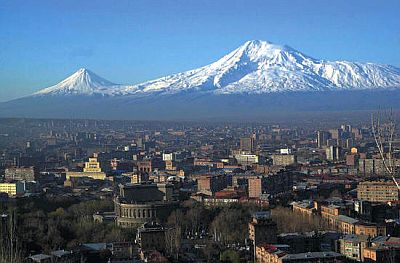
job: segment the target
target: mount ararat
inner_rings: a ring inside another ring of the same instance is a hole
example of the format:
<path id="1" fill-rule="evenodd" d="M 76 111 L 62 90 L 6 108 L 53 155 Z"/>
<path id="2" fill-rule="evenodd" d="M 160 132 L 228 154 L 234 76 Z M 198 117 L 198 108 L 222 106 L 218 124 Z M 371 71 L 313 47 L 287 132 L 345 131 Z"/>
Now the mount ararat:
<path id="1" fill-rule="evenodd" d="M 397 107 L 400 96 L 400 69 L 389 65 L 343 61 L 328 61 L 315 59 L 287 46 L 280 46 L 264 41 L 249 41 L 210 65 L 135 85 L 126 85 L 116 84 L 104 79 L 87 69 L 82 68 L 69 77 L 55 85 L 41 90 L 29 96 L 0 104 L 0 117 L 46 117 L 69 118 L 107 118 L 130 119 L 182 119 L 216 117 L 256 117 L 265 116 L 277 112 L 359 110 L 374 109 L 378 107 Z"/>

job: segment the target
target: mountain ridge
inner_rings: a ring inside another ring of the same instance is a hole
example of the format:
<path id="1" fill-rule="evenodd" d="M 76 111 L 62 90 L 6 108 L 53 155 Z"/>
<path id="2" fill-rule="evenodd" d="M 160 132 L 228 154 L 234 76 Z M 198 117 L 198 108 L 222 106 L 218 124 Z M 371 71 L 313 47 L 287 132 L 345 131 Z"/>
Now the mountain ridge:
<path id="1" fill-rule="evenodd" d="M 198 68 L 133 85 L 122 85 L 106 80 L 87 69 L 82 68 L 56 85 L 40 90 L 32 95 L 0 104 L 0 117 L 91 118 L 161 120 L 221 118 L 257 119 L 263 116 L 271 117 L 277 115 L 281 116 L 285 113 L 341 111 L 353 111 L 377 109 L 384 107 L 400 108 L 400 69 L 389 65 L 343 61 L 329 61 L 317 59 L 307 55 L 288 46 L 283 46 L 264 41 L 249 41 L 211 64 Z"/>
<path id="2" fill-rule="evenodd" d="M 343 61 L 329 61 L 316 59 L 286 45 L 277 45 L 270 42 L 258 40 L 247 41 L 247 42 L 218 60 L 208 65 L 194 69 L 133 85 L 119 85 L 104 79 L 87 69 L 82 68 L 66 79 L 55 85 L 36 92 L 33 96 L 58 95 L 87 95 L 139 97 L 141 96 L 174 94 L 182 92 L 196 92 L 218 94 L 265 94 L 279 92 L 300 92 L 373 89 L 395 89 L 400 88 L 400 69 L 393 66 L 374 63 L 366 63 Z"/>

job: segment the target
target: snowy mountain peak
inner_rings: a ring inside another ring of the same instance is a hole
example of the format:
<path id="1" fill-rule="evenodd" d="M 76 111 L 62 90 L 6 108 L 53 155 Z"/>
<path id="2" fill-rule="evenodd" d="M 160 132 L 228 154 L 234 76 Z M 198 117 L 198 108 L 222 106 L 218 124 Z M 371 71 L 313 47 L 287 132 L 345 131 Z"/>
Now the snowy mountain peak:
<path id="1" fill-rule="evenodd" d="M 70 76 L 55 85 L 41 90 L 35 93 L 34 95 L 91 95 L 98 94 L 103 95 L 108 88 L 112 88 L 118 85 L 100 77 L 91 71 L 85 68 L 81 68 Z"/>
<path id="2" fill-rule="evenodd" d="M 258 40 L 252 40 L 245 42 L 240 48 L 244 48 L 248 50 L 261 49 L 265 48 L 274 49 L 283 49 L 283 46 L 278 45 L 268 41 Z"/>
<path id="3" fill-rule="evenodd" d="M 281 52 L 285 50 L 285 46 L 276 45 L 270 42 L 266 41 L 256 40 L 251 40 L 253 41 L 248 41 L 246 42 L 241 46 L 232 52 L 231 53 L 239 54 L 243 57 L 244 56 L 251 60 L 255 61 L 261 59 L 270 58 Z"/>
<path id="4" fill-rule="evenodd" d="M 168 76 L 131 86 L 114 84 L 98 76 L 89 70 L 82 68 L 66 79 L 56 85 L 37 92 L 33 95 L 76 95 L 129 96 L 135 97 L 142 96 L 175 94 L 179 93 L 224 94 L 262 94 L 286 92 L 303 92 L 380 89 L 400 89 L 400 69 L 392 66 L 370 63 L 363 63 L 343 61 L 329 61 L 315 59 L 296 50 L 286 45 L 279 45 L 266 41 L 252 40 L 246 42 L 234 50 L 213 63 L 199 68 Z"/>

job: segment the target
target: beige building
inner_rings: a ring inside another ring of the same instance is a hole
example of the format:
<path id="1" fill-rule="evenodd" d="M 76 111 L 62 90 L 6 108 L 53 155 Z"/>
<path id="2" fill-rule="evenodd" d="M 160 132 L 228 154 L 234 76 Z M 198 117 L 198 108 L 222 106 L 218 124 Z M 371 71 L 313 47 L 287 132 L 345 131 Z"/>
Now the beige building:
<path id="1" fill-rule="evenodd" d="M 248 180 L 248 196 L 251 198 L 259 198 L 262 193 L 262 177 L 249 177 Z"/>
<path id="2" fill-rule="evenodd" d="M 83 168 L 83 172 L 66 172 L 66 180 L 64 183 L 65 186 L 70 186 L 71 184 L 71 178 L 75 178 L 86 177 L 91 178 L 97 180 L 104 180 L 106 179 L 106 175 L 101 169 L 100 164 L 98 161 L 96 156 L 94 157 L 89 158 L 88 162 L 85 162 L 85 167 Z"/>
<path id="3" fill-rule="evenodd" d="M 140 184 L 132 184 L 120 185 L 120 193 L 114 200 L 114 204 L 117 224 L 122 227 L 136 227 L 147 222 L 158 221 L 165 221 L 172 210 L 175 203 L 173 200 L 173 185 L 166 183 L 142 183 Z"/>
<path id="4" fill-rule="evenodd" d="M 15 166 L 17 167 L 9 167 L 5 169 L 5 179 L 8 181 L 20 180 L 27 181 L 35 181 L 35 168 L 32 166 L 23 166 L 19 167 Z"/>
<path id="5" fill-rule="evenodd" d="M 364 262 L 364 249 L 368 247 L 368 243 L 370 242 L 370 237 L 369 237 L 365 235 L 355 235 L 351 234 L 353 235 L 345 235 L 340 239 L 339 240 L 339 245 L 340 253 L 344 255 L 349 259 L 361 262 Z"/>
<path id="6" fill-rule="evenodd" d="M 360 182 L 357 187 L 357 198 L 360 200 L 374 202 L 385 202 L 383 203 L 394 201 L 399 201 L 399 191 L 395 183 L 391 180 L 377 180 L 375 181 L 370 181 Z"/>
<path id="7" fill-rule="evenodd" d="M 293 212 L 304 215 L 311 216 L 316 214 L 318 210 L 318 203 L 314 201 L 315 202 L 309 201 L 304 201 L 300 202 L 293 202 L 292 205 Z"/>
<path id="8" fill-rule="evenodd" d="M 295 155 L 291 154 L 274 154 L 276 155 L 272 155 L 273 165 L 282 166 L 286 166 L 294 164 L 297 162 L 297 159 Z"/>
<path id="9" fill-rule="evenodd" d="M 341 207 L 339 206 L 333 205 L 323 206 L 325 205 L 321 206 L 321 216 L 323 221 L 331 230 L 335 230 L 345 234 L 354 234 L 355 232 L 355 227 L 359 220 L 343 215 L 341 215 Z"/>
<path id="10" fill-rule="evenodd" d="M 130 173 L 123 173 L 122 176 L 126 176 L 130 178 L 130 183 L 135 184 L 142 183 L 140 182 L 145 182 L 146 180 L 146 176 L 144 174 L 140 173 L 132 172 L 128 172 Z"/>
<path id="11" fill-rule="evenodd" d="M 235 158 L 238 164 L 241 165 L 245 166 L 246 165 L 250 165 L 257 164 L 259 161 L 259 157 L 257 155 L 253 154 L 246 154 L 240 153 L 242 154 L 238 154 L 234 155 Z"/>
<path id="12" fill-rule="evenodd" d="M 6 193 L 10 196 L 15 196 L 26 193 L 25 192 L 25 183 L 23 182 L 15 182 L 11 183 L 0 183 L 0 192 L 5 193 Z"/>

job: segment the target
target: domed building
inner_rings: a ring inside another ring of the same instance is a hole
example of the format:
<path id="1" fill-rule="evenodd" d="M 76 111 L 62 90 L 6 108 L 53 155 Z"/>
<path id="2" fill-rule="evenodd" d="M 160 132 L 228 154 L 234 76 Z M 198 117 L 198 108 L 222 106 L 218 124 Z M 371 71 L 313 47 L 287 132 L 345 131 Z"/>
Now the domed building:
<path id="1" fill-rule="evenodd" d="M 147 222 L 154 222 L 152 221 L 162 222 L 166 220 L 172 210 L 177 204 L 177 202 L 173 200 L 173 185 L 168 183 L 158 183 L 160 184 L 146 182 L 145 183 L 120 185 L 119 187 L 120 192 L 114 199 L 117 226 L 126 227 L 137 227 Z"/>

